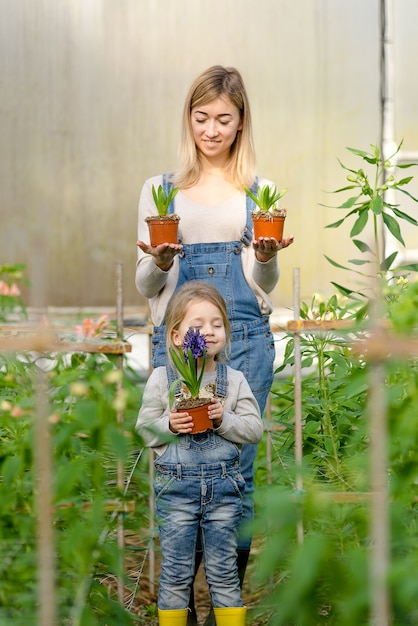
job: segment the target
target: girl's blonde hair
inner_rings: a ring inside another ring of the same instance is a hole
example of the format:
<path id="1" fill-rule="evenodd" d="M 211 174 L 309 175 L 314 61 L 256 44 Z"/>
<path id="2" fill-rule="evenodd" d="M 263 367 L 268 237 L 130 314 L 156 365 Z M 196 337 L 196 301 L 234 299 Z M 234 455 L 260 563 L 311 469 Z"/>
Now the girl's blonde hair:
<path id="1" fill-rule="evenodd" d="M 242 129 L 237 132 L 236 138 L 230 149 L 230 159 L 228 165 L 228 173 L 231 181 L 239 190 L 244 186 L 251 187 L 255 178 L 255 153 L 252 135 L 251 115 L 249 102 L 243 80 L 236 68 L 217 65 L 211 67 L 203 72 L 195 79 L 190 88 L 184 104 L 180 150 L 180 165 L 173 178 L 173 183 L 180 188 L 190 187 L 198 181 L 201 170 L 201 165 L 198 152 L 193 136 L 191 121 L 191 112 L 194 107 L 205 105 L 225 95 L 239 110 Z"/>
<path id="2" fill-rule="evenodd" d="M 226 339 L 225 354 L 227 354 L 230 340 L 230 325 L 227 313 L 225 300 L 217 289 L 211 285 L 203 281 L 193 280 L 183 284 L 172 296 L 167 306 L 165 319 L 166 327 L 166 340 L 167 354 L 169 354 L 169 348 L 175 348 L 172 338 L 173 332 L 179 328 L 187 312 L 188 306 L 192 303 L 198 301 L 203 301 L 212 303 L 219 311 L 225 328 Z"/>

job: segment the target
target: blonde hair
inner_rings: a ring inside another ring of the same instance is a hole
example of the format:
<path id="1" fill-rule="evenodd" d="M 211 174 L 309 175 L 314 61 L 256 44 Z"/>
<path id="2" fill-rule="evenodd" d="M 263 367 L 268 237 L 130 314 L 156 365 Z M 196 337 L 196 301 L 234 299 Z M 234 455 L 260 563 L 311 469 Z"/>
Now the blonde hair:
<path id="1" fill-rule="evenodd" d="M 187 312 L 188 306 L 192 303 L 198 301 L 203 301 L 212 303 L 219 311 L 225 328 L 226 339 L 225 354 L 227 354 L 230 340 L 230 325 L 227 313 L 225 300 L 217 289 L 211 285 L 203 281 L 192 280 L 185 283 L 174 293 L 169 302 L 166 311 L 165 321 L 166 325 L 166 338 L 167 354 L 169 354 L 169 348 L 175 348 L 172 337 L 173 331 L 178 330 Z"/>
<path id="2" fill-rule="evenodd" d="M 220 97 L 227 97 L 239 110 L 242 129 L 238 131 L 235 140 L 230 149 L 230 157 L 227 169 L 230 180 L 239 190 L 244 186 L 252 187 L 255 177 L 255 153 L 252 135 L 251 115 L 249 102 L 243 80 L 237 69 L 215 65 L 204 71 L 193 81 L 186 98 L 183 111 L 181 144 L 180 145 L 180 165 L 173 177 L 174 184 L 179 187 L 190 187 L 198 181 L 201 170 L 201 165 L 197 148 L 193 137 L 191 121 L 191 110 L 197 106 L 205 105 Z"/>

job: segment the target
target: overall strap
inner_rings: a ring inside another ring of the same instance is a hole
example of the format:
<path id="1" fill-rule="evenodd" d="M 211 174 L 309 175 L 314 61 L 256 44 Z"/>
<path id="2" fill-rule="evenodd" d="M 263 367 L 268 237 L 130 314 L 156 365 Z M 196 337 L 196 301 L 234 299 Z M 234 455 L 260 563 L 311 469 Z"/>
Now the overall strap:
<path id="1" fill-rule="evenodd" d="M 222 398 L 226 398 L 227 394 L 228 385 L 227 372 L 227 367 L 225 363 L 217 362 L 216 364 L 217 368 L 216 383 L 216 396 Z M 166 367 L 168 384 L 169 389 L 171 385 L 178 377 L 176 371 L 169 362 Z M 180 395 L 180 385 L 176 391 L 176 396 Z"/>
<path id="2" fill-rule="evenodd" d="M 173 187 L 173 183 L 169 180 L 169 174 L 165 173 L 162 176 L 162 185 L 165 195 L 167 195 Z M 173 214 L 175 211 L 174 202 L 174 198 L 170 203 L 169 207 L 168 208 L 168 214 Z"/>
<path id="3" fill-rule="evenodd" d="M 227 394 L 228 386 L 227 372 L 227 368 L 226 364 L 221 362 L 217 361 L 217 367 L 216 390 L 216 395 L 221 398 L 226 398 Z"/>
<path id="4" fill-rule="evenodd" d="M 168 388 L 170 388 L 172 383 L 178 378 L 176 371 L 171 364 L 172 363 L 167 363 L 166 367 L 168 384 Z M 176 391 L 176 395 L 177 395 L 181 394 L 180 393 L 179 387 Z"/>
<path id="5" fill-rule="evenodd" d="M 253 238 L 252 233 L 252 222 L 251 213 L 256 207 L 254 202 L 249 195 L 246 195 L 246 224 L 241 240 L 242 243 L 247 247 L 249 246 Z M 255 195 L 257 194 L 258 184 L 258 177 L 256 177 L 252 186 L 250 190 Z"/>

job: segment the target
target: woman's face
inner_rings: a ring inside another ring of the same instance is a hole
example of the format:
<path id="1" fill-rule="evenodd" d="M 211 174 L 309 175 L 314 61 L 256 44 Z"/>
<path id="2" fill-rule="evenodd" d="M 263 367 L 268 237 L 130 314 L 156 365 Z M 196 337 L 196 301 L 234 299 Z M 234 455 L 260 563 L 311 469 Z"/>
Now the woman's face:
<path id="1" fill-rule="evenodd" d="M 238 131 L 242 129 L 242 124 L 238 108 L 233 104 L 227 96 L 220 97 L 205 105 L 194 107 L 191 112 L 191 122 L 193 137 L 198 150 L 209 159 L 218 159 L 222 156 L 226 160 L 229 156 L 231 147 L 236 137 Z"/>

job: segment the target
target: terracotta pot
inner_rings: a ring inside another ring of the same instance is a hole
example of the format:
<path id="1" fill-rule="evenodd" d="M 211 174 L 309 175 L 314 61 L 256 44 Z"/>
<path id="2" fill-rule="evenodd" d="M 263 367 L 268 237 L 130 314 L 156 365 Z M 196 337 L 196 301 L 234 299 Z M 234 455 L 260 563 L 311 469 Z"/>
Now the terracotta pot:
<path id="1" fill-rule="evenodd" d="M 193 417 L 194 427 L 191 434 L 195 434 L 204 432 L 209 429 L 213 428 L 212 420 L 209 419 L 208 414 L 208 408 L 211 402 L 207 402 L 206 404 L 200 406 L 187 408 L 187 412 Z"/>
<path id="2" fill-rule="evenodd" d="M 272 237 L 279 241 L 283 240 L 284 221 L 286 216 L 271 216 L 267 214 L 263 214 L 259 215 L 253 215 L 252 220 L 253 218 L 254 239 L 258 239 L 260 237 Z"/>
<path id="3" fill-rule="evenodd" d="M 175 220 L 169 217 L 156 217 L 147 219 L 150 237 L 150 242 L 153 247 L 164 243 L 178 243 L 178 227 L 179 225 L 178 220 Z"/>

